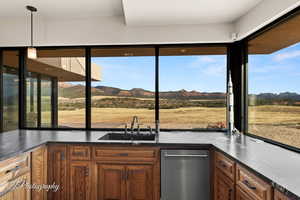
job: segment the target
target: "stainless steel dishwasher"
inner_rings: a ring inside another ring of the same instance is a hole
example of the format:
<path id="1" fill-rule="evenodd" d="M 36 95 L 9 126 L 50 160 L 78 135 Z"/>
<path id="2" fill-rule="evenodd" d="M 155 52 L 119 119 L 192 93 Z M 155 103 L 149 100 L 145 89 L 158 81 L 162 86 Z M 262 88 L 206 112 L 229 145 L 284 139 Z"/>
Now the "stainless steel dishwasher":
<path id="1" fill-rule="evenodd" d="M 205 150 L 161 150 L 161 192 L 162 200 L 210 200 L 210 162 L 209 151 Z"/>

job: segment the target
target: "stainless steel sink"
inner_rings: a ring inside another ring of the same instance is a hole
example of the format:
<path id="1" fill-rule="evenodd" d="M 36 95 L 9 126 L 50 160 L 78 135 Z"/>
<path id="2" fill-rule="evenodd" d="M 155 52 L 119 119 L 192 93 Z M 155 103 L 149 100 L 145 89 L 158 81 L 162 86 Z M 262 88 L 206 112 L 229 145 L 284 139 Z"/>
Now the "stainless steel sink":
<path id="1" fill-rule="evenodd" d="M 99 140 L 145 140 L 150 141 L 155 140 L 155 134 L 142 134 L 144 133 L 136 134 L 132 134 L 116 133 L 107 133 L 107 134 L 98 139 Z"/>

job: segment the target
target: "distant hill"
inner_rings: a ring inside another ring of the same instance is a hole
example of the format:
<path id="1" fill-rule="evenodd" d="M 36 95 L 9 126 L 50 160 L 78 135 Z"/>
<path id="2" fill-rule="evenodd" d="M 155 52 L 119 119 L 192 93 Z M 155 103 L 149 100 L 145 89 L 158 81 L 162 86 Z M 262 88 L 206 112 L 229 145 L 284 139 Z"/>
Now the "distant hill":
<path id="1" fill-rule="evenodd" d="M 134 88 L 130 90 L 124 90 L 119 88 L 103 86 L 97 86 L 92 88 L 91 92 L 93 96 L 114 96 L 125 97 L 148 98 L 152 98 L 156 95 L 154 92 L 146 90 L 139 88 Z M 180 90 L 178 91 L 172 91 L 160 92 L 160 98 L 172 99 L 176 98 L 177 99 L 224 99 L 226 95 L 225 93 L 212 93 L 193 91 Z M 59 96 L 67 98 L 79 98 L 85 96 L 85 86 L 81 85 L 63 84 L 59 83 Z"/>
<path id="2" fill-rule="evenodd" d="M 282 93 L 277 93 L 279 94 L 273 93 L 261 93 L 256 95 L 252 94 L 249 95 L 249 105 L 273 105 L 277 104 L 284 105 L 299 105 L 300 99 L 300 94 L 296 93 L 286 92 Z"/>

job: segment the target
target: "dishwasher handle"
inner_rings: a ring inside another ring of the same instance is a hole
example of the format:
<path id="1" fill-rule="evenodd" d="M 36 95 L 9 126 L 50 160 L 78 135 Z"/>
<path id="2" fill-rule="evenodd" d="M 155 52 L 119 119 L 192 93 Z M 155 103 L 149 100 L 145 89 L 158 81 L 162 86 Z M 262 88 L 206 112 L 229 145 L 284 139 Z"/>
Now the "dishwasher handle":
<path id="1" fill-rule="evenodd" d="M 167 157 L 195 157 L 202 158 L 206 158 L 209 156 L 206 154 L 171 154 L 165 153 L 164 156 Z"/>

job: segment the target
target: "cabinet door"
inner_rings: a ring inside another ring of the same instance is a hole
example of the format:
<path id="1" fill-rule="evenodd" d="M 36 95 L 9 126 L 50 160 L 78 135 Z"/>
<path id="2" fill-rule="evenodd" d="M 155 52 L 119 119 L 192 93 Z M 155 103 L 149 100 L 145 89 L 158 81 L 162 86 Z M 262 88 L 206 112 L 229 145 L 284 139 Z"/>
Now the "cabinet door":
<path id="1" fill-rule="evenodd" d="M 90 162 L 88 161 L 79 161 L 75 162 L 75 161 L 70 163 L 70 199 L 73 200 L 88 200 L 90 199 L 91 189 L 91 173 Z"/>
<path id="2" fill-rule="evenodd" d="M 217 200 L 232 200 L 234 197 L 234 184 L 232 180 L 228 177 L 221 171 L 217 168 L 215 170 L 214 192 L 214 199 Z"/>
<path id="3" fill-rule="evenodd" d="M 55 184 L 59 185 L 59 189 L 55 192 L 50 190 L 48 193 L 48 199 L 51 200 L 66 200 L 68 196 L 68 183 L 67 166 L 67 162 L 66 155 L 67 149 L 65 145 L 50 145 L 48 151 L 48 184 Z"/>
<path id="4" fill-rule="evenodd" d="M 97 181 L 96 186 L 97 196 L 97 200 L 125 200 L 126 198 L 126 193 L 125 172 L 125 167 L 124 165 L 112 164 L 97 164 Z"/>
<path id="5" fill-rule="evenodd" d="M 255 199 L 250 196 L 245 192 L 238 186 L 236 188 L 236 199 L 234 200 L 257 200 Z"/>
<path id="6" fill-rule="evenodd" d="M 154 194 L 153 185 L 153 169 L 152 165 L 128 165 L 126 168 L 126 176 L 127 196 L 127 200 L 153 200 L 153 192 Z"/>
<path id="7" fill-rule="evenodd" d="M 30 200 L 31 198 L 31 193 L 30 189 L 26 188 L 25 185 L 21 185 L 20 187 L 16 187 L 16 188 L 13 192 L 13 199 L 16 200 Z M 24 183 L 22 182 L 29 184 L 30 184 L 30 173 L 26 173 L 28 174 L 25 174 L 21 176 L 17 179 L 17 183 Z"/>
<path id="8" fill-rule="evenodd" d="M 47 182 L 47 150 L 45 146 L 44 146 L 42 147 L 41 147 L 31 153 L 31 180 L 32 184 L 36 184 L 40 185 L 48 183 Z M 46 200 L 47 198 L 47 194 L 46 190 L 31 190 L 31 199 L 34 200 Z"/>

